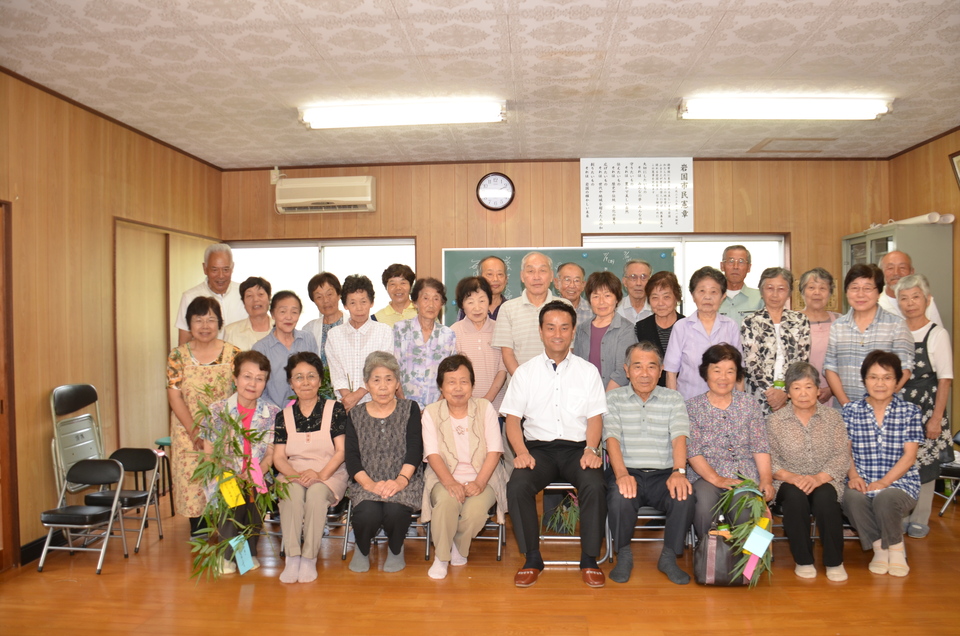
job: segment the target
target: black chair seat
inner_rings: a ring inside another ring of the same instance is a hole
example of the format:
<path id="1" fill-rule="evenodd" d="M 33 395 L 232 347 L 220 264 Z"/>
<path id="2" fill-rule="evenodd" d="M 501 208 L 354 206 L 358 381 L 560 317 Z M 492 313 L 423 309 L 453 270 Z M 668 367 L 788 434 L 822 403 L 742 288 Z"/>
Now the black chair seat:
<path id="1" fill-rule="evenodd" d="M 111 507 L 71 505 L 56 509 L 41 512 L 41 522 L 47 524 L 71 526 L 87 526 L 109 522 L 112 514 Z"/>
<path id="2" fill-rule="evenodd" d="M 122 508 L 142 507 L 146 505 L 149 499 L 149 492 L 140 490 L 121 490 L 119 498 L 119 503 Z M 111 490 L 106 490 L 89 494 L 85 496 L 85 504 L 88 506 L 112 506 L 114 496 L 115 492 Z"/>
<path id="3" fill-rule="evenodd" d="M 951 464 L 942 464 L 940 468 L 940 476 L 943 477 L 960 478 L 960 466 Z"/>

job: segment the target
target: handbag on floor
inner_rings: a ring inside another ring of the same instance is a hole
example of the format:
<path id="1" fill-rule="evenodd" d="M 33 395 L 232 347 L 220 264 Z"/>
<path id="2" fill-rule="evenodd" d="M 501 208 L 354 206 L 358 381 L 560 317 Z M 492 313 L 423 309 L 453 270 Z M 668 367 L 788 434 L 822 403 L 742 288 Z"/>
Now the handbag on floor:
<path id="1" fill-rule="evenodd" d="M 697 583 L 702 585 L 723 586 L 748 586 L 749 580 L 742 575 L 733 578 L 731 574 L 734 570 L 739 559 L 739 555 L 735 550 L 734 546 L 721 535 L 717 534 L 717 526 L 715 522 L 708 533 L 699 539 L 694 551 L 694 576 Z"/>

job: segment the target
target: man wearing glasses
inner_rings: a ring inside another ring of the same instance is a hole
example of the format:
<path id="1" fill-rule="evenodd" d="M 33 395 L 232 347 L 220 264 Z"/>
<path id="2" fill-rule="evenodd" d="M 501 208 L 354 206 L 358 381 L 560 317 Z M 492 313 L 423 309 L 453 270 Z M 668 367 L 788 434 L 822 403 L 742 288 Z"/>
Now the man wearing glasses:
<path id="1" fill-rule="evenodd" d="M 577 312 L 577 325 L 593 320 L 594 315 L 588 302 L 584 301 L 582 294 L 585 287 L 585 270 L 578 264 L 570 262 L 559 265 L 554 281 L 554 286 L 561 297 L 569 301 Z"/>
<path id="2" fill-rule="evenodd" d="M 731 245 L 724 250 L 720 268 L 726 278 L 727 284 L 726 296 L 719 310 L 720 313 L 736 321 L 739 325 L 747 315 L 762 308 L 763 303 L 759 290 L 745 286 L 744 282 L 751 269 L 751 255 L 744 245 Z"/>
<path id="3" fill-rule="evenodd" d="M 646 296 L 645 287 L 652 273 L 651 265 L 644 260 L 634 259 L 626 262 L 623 271 L 623 283 L 626 293 L 617 310 L 619 314 L 635 325 L 637 321 L 652 315 Z"/>

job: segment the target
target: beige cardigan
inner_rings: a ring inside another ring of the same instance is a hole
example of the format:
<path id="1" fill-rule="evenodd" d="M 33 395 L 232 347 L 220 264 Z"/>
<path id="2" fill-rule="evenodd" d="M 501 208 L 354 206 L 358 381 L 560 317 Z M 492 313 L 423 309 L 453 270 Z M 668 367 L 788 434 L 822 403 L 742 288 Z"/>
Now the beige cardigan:
<path id="1" fill-rule="evenodd" d="M 424 412 L 428 413 L 437 427 L 439 453 L 451 474 L 460 461 L 456 451 L 456 444 L 448 406 L 446 400 L 442 399 L 425 407 Z M 484 398 L 470 398 L 468 402 L 468 410 L 470 453 L 470 463 L 479 472 L 487 456 L 483 425 L 486 410 L 494 407 Z M 497 523 L 504 523 L 507 510 L 506 489 L 506 472 L 501 458 L 487 484 L 493 489 L 497 503 Z M 421 513 L 421 521 L 425 523 L 432 518 L 432 505 L 430 494 L 435 485 L 439 483 L 439 478 L 431 467 L 427 463 Z"/>

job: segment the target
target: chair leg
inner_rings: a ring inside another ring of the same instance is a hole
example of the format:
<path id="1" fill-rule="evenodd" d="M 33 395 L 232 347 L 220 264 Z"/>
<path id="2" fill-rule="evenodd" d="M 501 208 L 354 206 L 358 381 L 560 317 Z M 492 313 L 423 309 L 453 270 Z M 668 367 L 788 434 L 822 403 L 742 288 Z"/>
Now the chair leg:
<path id="1" fill-rule="evenodd" d="M 349 534 L 351 530 L 352 510 L 352 501 L 348 501 L 344 528 L 342 549 L 341 560 L 346 560 L 346 557 L 348 549 Z"/>
<path id="2" fill-rule="evenodd" d="M 163 540 L 163 533 L 162 524 L 159 505 L 159 497 L 156 490 L 153 495 L 153 502 L 156 514 L 156 518 L 158 530 L 159 539 Z"/>
<path id="3" fill-rule="evenodd" d="M 950 480 L 954 481 L 954 485 L 953 490 L 951 494 L 947 499 L 940 510 L 938 516 L 942 517 L 944 513 L 947 509 L 951 502 L 953 502 L 957 495 L 958 491 L 958 487 L 960 487 L 960 480 Z"/>
<path id="4" fill-rule="evenodd" d="M 426 532 L 425 551 L 425 561 L 429 561 L 430 557 L 431 543 L 431 525 L 429 521 L 425 525 Z"/>
<path id="5" fill-rule="evenodd" d="M 120 534 L 122 542 L 124 554 L 124 559 L 129 557 L 127 544 L 125 536 L 126 531 L 124 525 L 124 512 L 122 508 L 118 508 L 117 515 L 119 518 Z M 112 521 L 110 525 L 112 531 Z"/>
<path id="6" fill-rule="evenodd" d="M 52 540 L 54 529 L 50 528 L 47 536 L 38 567 L 38 572 L 42 572 L 47 554 L 48 554 L 50 544 Z"/>
<path id="7" fill-rule="evenodd" d="M 500 523 L 502 524 L 498 524 L 498 531 L 497 554 L 497 561 L 502 561 L 502 555 L 503 547 L 506 541 L 506 537 L 505 524 Z"/>
<path id="8" fill-rule="evenodd" d="M 103 539 L 103 544 L 101 548 L 96 572 L 97 576 L 101 573 L 104 560 L 108 545 L 109 540 L 112 534 L 112 530 L 115 518 L 115 516 L 110 518 L 110 521 L 107 526 Z M 121 536 L 123 536 L 122 521 L 121 522 Z M 126 552 L 125 540 L 124 542 L 124 551 Z M 119 484 L 117 486 L 119 489 Z M 122 511 L 120 513 L 122 516 Z"/>

